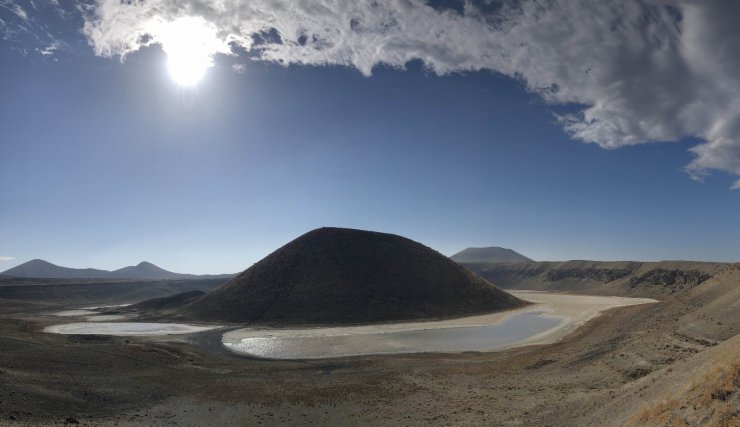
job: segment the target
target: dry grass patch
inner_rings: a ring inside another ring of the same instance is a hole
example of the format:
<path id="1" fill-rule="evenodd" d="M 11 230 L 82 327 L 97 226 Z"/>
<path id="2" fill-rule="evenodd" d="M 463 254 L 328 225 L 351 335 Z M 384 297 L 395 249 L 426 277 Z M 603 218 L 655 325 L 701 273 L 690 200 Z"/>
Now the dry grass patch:
<path id="1" fill-rule="evenodd" d="M 634 426 L 643 425 L 648 423 L 653 424 L 668 425 L 677 427 L 683 424 L 677 424 L 678 418 L 671 417 L 671 412 L 679 408 L 680 404 L 678 400 L 674 399 L 669 400 L 664 400 L 652 406 L 644 408 L 626 424 L 629 426 Z"/>
<path id="2" fill-rule="evenodd" d="M 730 363 L 713 367 L 703 378 L 692 383 L 687 393 L 682 396 L 668 400 L 663 400 L 654 405 L 643 408 L 627 422 L 628 426 L 654 425 L 678 427 L 694 425 L 703 425 L 721 427 L 740 427 L 740 362 L 739 358 Z"/>
<path id="3" fill-rule="evenodd" d="M 740 360 L 735 360 L 731 365 L 714 367 L 705 377 L 703 381 L 692 384 L 691 392 L 698 392 L 699 394 L 697 403 L 702 406 L 710 405 L 713 400 L 725 401 L 740 389 Z"/>

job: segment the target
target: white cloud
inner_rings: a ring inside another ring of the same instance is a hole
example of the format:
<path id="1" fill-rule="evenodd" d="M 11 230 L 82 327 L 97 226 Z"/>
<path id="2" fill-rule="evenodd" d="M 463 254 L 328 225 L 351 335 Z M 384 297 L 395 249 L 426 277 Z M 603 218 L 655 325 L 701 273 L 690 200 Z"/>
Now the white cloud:
<path id="1" fill-rule="evenodd" d="M 42 49 L 37 49 L 38 52 L 43 56 L 53 56 L 55 52 L 56 51 L 61 47 L 61 43 L 59 42 L 53 42 L 53 43 L 49 45 Z"/>
<path id="2" fill-rule="evenodd" d="M 740 12 L 740 2 L 733 0 L 573 0 L 567 1 L 527 0 L 484 11 L 466 1 L 463 13 L 431 7 L 421 0 L 302 0 L 249 0 L 156 0 L 142 1 L 98 0 L 87 10 L 84 32 L 99 56 L 123 56 L 147 45 L 163 41 L 154 24 L 186 16 L 200 16 L 217 29 L 217 43 L 212 43 L 211 54 L 230 53 L 230 44 L 236 44 L 258 58 L 283 64 L 338 65 L 353 66 L 368 77 L 379 64 L 402 69 L 409 60 L 421 59 L 430 71 L 439 74 L 476 70 L 491 70 L 523 81 L 528 89 L 553 105 L 580 105 L 579 113 L 559 117 L 566 131 L 575 139 L 609 148 L 653 142 L 697 138 L 703 142 L 690 150 L 697 156 L 685 169 L 693 178 L 700 179 L 713 169 L 740 176 L 740 26 L 736 22 Z"/>
<path id="3" fill-rule="evenodd" d="M 19 5 L 18 4 L 14 4 L 13 6 L 13 10 L 15 14 L 19 17 L 24 20 L 28 20 L 28 15 L 26 11 Z"/>
<path id="4" fill-rule="evenodd" d="M 24 8 L 13 0 L 0 0 L 0 7 L 9 11 L 24 21 L 27 21 L 29 18 L 28 14 Z"/>
<path id="5" fill-rule="evenodd" d="M 15 257 L 5 256 L 0 256 L 0 262 L 11 261 L 15 259 Z"/>

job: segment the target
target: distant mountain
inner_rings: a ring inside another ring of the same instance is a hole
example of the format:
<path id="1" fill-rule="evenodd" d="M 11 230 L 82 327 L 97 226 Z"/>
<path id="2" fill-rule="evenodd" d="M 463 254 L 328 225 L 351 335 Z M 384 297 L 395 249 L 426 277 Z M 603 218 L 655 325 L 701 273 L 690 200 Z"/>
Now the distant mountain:
<path id="1" fill-rule="evenodd" d="M 160 280 L 173 279 L 196 278 L 196 275 L 184 274 L 176 273 L 165 270 L 151 263 L 144 261 L 135 266 L 129 266 L 111 272 L 113 277 L 122 278 L 139 279 Z"/>
<path id="2" fill-rule="evenodd" d="M 35 259 L 0 273 L 3 276 L 27 278 L 62 279 L 124 279 L 147 280 L 182 280 L 202 278 L 210 278 L 229 277 L 233 275 L 198 275 L 174 273 L 163 269 L 151 263 L 144 261 L 135 266 L 129 266 L 113 271 L 88 268 L 84 269 L 77 269 L 58 266 L 41 259 Z"/>
<path id="3" fill-rule="evenodd" d="M 77 269 L 58 266 L 40 259 L 35 259 L 0 273 L 5 276 L 17 277 L 36 278 L 98 278 L 111 277 L 109 271 L 89 268 L 85 269 Z"/>
<path id="4" fill-rule="evenodd" d="M 456 262 L 473 263 L 500 263 L 523 262 L 534 262 L 533 260 L 510 249 L 498 247 L 484 247 L 480 248 L 470 247 L 449 257 Z"/>

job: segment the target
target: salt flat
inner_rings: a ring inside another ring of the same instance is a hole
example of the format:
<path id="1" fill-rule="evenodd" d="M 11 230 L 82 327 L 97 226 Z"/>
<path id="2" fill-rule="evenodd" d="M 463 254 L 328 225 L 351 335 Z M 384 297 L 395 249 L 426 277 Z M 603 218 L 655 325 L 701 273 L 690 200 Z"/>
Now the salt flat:
<path id="1" fill-rule="evenodd" d="M 45 328 L 44 332 L 69 335 L 102 335 L 125 336 L 157 336 L 162 335 L 185 334 L 205 331 L 218 328 L 214 326 L 198 326 L 185 324 L 171 323 L 120 322 L 77 322 L 50 326 Z"/>
<path id="2" fill-rule="evenodd" d="M 235 352 L 260 357 L 282 359 L 340 357 L 357 355 L 432 352 L 491 351 L 525 345 L 550 343 L 556 341 L 605 310 L 616 307 L 658 302 L 652 299 L 603 296 L 594 296 L 532 291 L 513 291 L 512 294 L 534 304 L 523 308 L 490 314 L 437 321 L 396 323 L 343 327 L 305 328 L 297 329 L 263 329 L 245 328 L 225 333 L 221 342 L 226 348 Z"/>

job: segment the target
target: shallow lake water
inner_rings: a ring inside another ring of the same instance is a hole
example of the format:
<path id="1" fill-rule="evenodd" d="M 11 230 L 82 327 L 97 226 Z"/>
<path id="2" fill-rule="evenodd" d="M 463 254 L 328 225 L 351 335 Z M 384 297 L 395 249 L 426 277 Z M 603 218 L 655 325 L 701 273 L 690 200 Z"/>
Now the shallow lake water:
<path id="1" fill-rule="evenodd" d="M 102 314 L 104 315 L 97 315 L 89 316 L 85 317 L 85 320 L 89 322 L 109 322 L 114 321 L 125 320 L 127 316 L 121 315 L 108 315 Z"/>
<path id="2" fill-rule="evenodd" d="M 52 313 L 52 315 L 66 317 L 82 316 L 91 315 L 95 315 L 99 313 L 95 311 L 88 309 L 71 309 L 69 310 L 65 310 Z"/>
<path id="3" fill-rule="evenodd" d="M 514 315 L 500 323 L 489 325 L 451 327 L 392 332 L 353 334 L 298 336 L 265 336 L 244 338 L 237 342 L 223 342 L 225 347 L 235 352 L 263 358 L 281 359 L 324 358 L 356 355 L 433 352 L 489 351 L 499 349 L 545 332 L 558 326 L 563 318 L 547 315 L 542 312 L 526 312 Z"/>
<path id="4" fill-rule="evenodd" d="M 186 334 L 214 329 L 217 327 L 207 326 L 198 326 L 185 324 L 169 323 L 122 322 L 79 322 L 50 326 L 44 329 L 45 332 L 69 335 L 102 335 L 125 336 L 146 336 L 163 335 Z"/>

